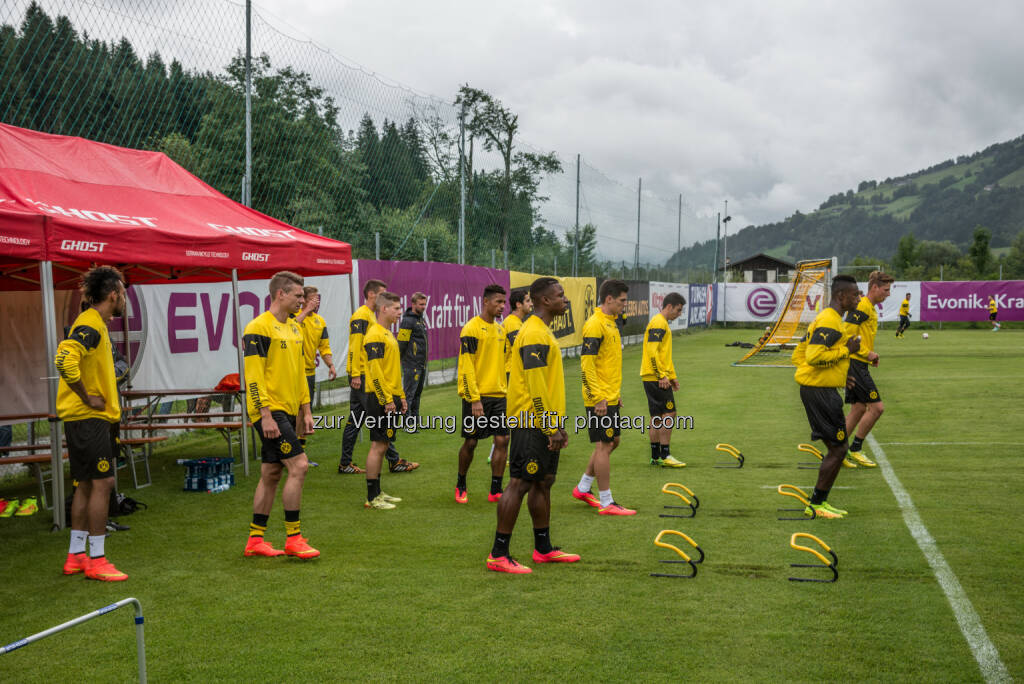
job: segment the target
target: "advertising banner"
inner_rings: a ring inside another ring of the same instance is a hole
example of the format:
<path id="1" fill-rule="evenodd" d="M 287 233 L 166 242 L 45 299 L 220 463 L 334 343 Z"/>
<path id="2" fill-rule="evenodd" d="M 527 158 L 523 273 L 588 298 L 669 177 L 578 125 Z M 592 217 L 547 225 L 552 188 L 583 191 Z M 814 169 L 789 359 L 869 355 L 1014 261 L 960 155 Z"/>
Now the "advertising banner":
<path id="1" fill-rule="evenodd" d="M 510 287 L 509 272 L 504 270 L 435 262 L 357 260 L 356 265 L 356 283 L 357 307 L 361 302 L 362 284 L 369 279 L 378 279 L 387 283 L 388 290 L 402 296 L 403 311 L 408 306 L 412 293 L 419 291 L 427 295 L 427 306 L 424 313 L 424 320 L 428 328 L 428 351 L 430 360 L 455 357 L 459 351 L 459 333 L 463 325 L 480 312 L 484 287 L 490 284 L 499 284 L 508 291 Z"/>
<path id="2" fill-rule="evenodd" d="M 776 319 L 790 288 L 790 283 L 731 283 L 718 285 L 718 301 L 716 320 L 731 322 L 770 322 Z M 818 300 L 804 304 L 813 309 L 821 304 Z"/>
<path id="3" fill-rule="evenodd" d="M 689 295 L 687 299 L 687 310 L 688 326 L 695 327 L 701 326 L 708 327 L 714 321 L 715 313 L 715 286 L 711 284 L 690 284 L 689 289 Z"/>
<path id="4" fill-rule="evenodd" d="M 556 277 L 564 288 L 569 304 L 567 311 L 552 322 L 552 330 L 561 348 L 579 346 L 582 342 L 582 328 L 586 320 L 593 311 L 596 304 L 596 279 L 591 277 Z M 515 271 L 507 272 L 511 288 L 527 287 L 542 275 Z"/>
<path id="5" fill-rule="evenodd" d="M 920 282 L 920 321 L 987 321 L 989 317 L 988 301 L 990 296 L 994 298 L 998 309 L 998 320 L 1024 321 L 1024 281 L 976 281 Z"/>
<path id="6" fill-rule="evenodd" d="M 689 285 L 685 284 L 650 281 L 649 286 L 650 317 L 661 310 L 664 296 L 672 292 L 678 292 L 687 302 L 683 307 L 681 315 L 669 324 L 671 330 L 681 330 L 688 327 L 689 315 Z"/>
<path id="7" fill-rule="evenodd" d="M 906 294 L 911 294 L 910 306 L 909 310 L 911 321 L 921 321 L 920 312 L 921 299 L 920 290 L 920 283 L 916 281 L 895 281 L 891 288 L 891 294 L 877 309 L 880 323 L 898 322 L 899 318 L 898 312 Z M 868 285 L 866 281 L 859 283 L 862 292 L 867 293 Z"/>

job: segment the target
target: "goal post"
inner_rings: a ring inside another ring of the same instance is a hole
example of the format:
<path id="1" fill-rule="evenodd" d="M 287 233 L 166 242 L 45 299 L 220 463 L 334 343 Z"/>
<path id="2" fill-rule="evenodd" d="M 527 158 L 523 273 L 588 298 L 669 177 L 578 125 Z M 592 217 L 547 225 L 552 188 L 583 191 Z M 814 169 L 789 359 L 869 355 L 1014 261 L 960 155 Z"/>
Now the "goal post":
<path id="1" fill-rule="evenodd" d="M 748 353 L 731 365 L 738 366 L 777 367 L 793 367 L 790 358 L 790 353 L 802 339 L 811 321 L 828 303 L 832 277 L 835 273 L 836 261 L 835 257 L 826 259 L 807 260 L 798 262 L 793 281 L 773 324 Z"/>

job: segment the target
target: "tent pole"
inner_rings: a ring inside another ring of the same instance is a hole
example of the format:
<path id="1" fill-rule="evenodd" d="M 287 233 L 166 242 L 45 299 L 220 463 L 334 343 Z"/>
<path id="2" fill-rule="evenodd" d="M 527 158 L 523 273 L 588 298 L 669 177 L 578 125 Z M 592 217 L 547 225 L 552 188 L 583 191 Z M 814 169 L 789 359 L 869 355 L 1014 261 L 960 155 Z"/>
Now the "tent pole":
<path id="1" fill-rule="evenodd" d="M 248 477 L 250 473 L 247 421 L 248 417 L 247 406 L 247 397 L 244 370 L 243 329 L 241 323 L 237 269 L 232 269 L 232 284 L 234 319 L 235 327 L 237 334 L 236 341 L 237 361 L 241 392 L 240 403 L 241 418 L 240 441 L 241 458 L 243 463 L 245 476 Z"/>
<path id="2" fill-rule="evenodd" d="M 51 500 L 53 507 L 53 529 L 58 530 L 66 528 L 64 500 L 64 474 L 62 458 L 62 431 L 60 422 L 56 418 L 56 406 L 58 383 L 58 377 L 52 366 L 56 353 L 57 342 L 52 263 L 43 260 L 40 264 L 40 282 L 43 310 L 44 330 L 47 358 L 49 371 L 46 378 L 47 382 L 49 425 L 51 452 L 52 484 Z"/>

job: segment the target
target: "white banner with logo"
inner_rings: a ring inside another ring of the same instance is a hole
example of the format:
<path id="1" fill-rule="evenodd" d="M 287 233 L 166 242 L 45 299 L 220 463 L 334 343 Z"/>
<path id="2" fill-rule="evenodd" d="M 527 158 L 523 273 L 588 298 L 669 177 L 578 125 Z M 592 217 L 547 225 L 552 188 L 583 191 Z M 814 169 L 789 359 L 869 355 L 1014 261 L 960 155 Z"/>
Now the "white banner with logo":
<path id="1" fill-rule="evenodd" d="M 788 283 L 730 283 L 726 285 L 719 284 L 716 317 L 716 321 L 739 322 L 763 322 L 767 324 L 777 320 L 792 284 Z M 916 281 L 898 281 L 893 284 L 890 297 L 878 309 L 880 322 L 897 322 L 900 305 L 907 293 L 911 293 L 910 312 L 912 322 L 920 320 L 920 283 Z M 822 307 L 828 305 L 828 301 L 821 302 L 822 297 L 811 294 L 803 304 L 804 308 L 812 312 L 820 311 Z M 859 283 L 861 291 L 866 293 L 868 288 L 867 282 Z"/>
<path id="2" fill-rule="evenodd" d="M 681 295 L 687 302 L 683 307 L 681 315 L 669 324 L 671 330 L 681 330 L 688 327 L 689 313 L 689 284 L 650 281 L 649 286 L 649 310 L 652 317 L 661 310 L 665 296 L 670 293 L 675 292 Z"/>
<path id="3" fill-rule="evenodd" d="M 237 372 L 236 332 L 234 325 L 230 282 L 145 285 L 138 287 L 142 335 L 139 360 L 133 359 L 133 387 L 146 390 L 214 388 L 225 375 Z M 351 312 L 348 275 L 307 277 L 304 283 L 318 288 L 321 296 L 320 315 L 325 318 L 336 369 L 344 375 L 348 322 Z M 269 307 L 268 279 L 239 282 L 239 297 L 242 327 Z M 318 355 L 316 373 L 317 381 L 328 379 L 328 370 Z"/>
<path id="4" fill-rule="evenodd" d="M 899 318 L 898 312 L 906 294 L 911 295 L 909 312 L 912 323 L 920 321 L 921 295 L 920 281 L 897 281 L 892 284 L 890 296 L 877 308 L 880 322 L 897 322 Z M 859 283 L 862 292 L 867 293 L 868 287 L 867 282 Z"/>

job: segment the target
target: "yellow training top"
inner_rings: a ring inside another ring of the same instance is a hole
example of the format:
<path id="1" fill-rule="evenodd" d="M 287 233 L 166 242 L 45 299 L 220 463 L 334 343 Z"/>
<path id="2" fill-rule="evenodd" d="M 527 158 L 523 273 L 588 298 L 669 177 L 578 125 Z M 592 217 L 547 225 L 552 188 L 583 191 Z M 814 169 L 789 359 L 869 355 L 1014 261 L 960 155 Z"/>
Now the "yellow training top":
<path id="1" fill-rule="evenodd" d="M 322 357 L 332 354 L 329 342 L 329 337 L 325 319 L 317 313 L 311 312 L 301 322 L 304 340 L 303 346 L 305 365 L 305 375 L 311 375 L 315 373 L 316 358 L 317 352 Z"/>
<path id="2" fill-rule="evenodd" d="M 845 320 L 845 332 L 847 337 L 861 335 L 861 341 L 859 351 L 850 357 L 866 363 L 868 362 L 867 354 L 872 351 L 878 327 L 878 320 L 877 311 L 875 307 L 865 295 L 860 300 L 856 309 L 847 314 Z"/>
<path id="3" fill-rule="evenodd" d="M 375 314 L 364 304 L 350 317 L 347 363 L 346 361 L 346 371 L 349 378 L 357 377 L 365 373 L 366 357 L 363 339 L 369 327 L 376 322 Z"/>
<path id="4" fill-rule="evenodd" d="M 641 372 L 642 379 L 646 381 L 656 381 L 663 377 L 676 380 L 676 373 L 672 357 L 672 336 L 666 319 L 660 312 L 652 317 L 644 333 Z"/>
<path id="5" fill-rule="evenodd" d="M 515 341 L 511 374 L 509 380 L 507 415 L 522 421 L 521 415 L 533 416 L 533 424 L 525 423 L 518 426 L 538 429 L 549 435 L 557 431 L 566 409 L 564 378 L 561 353 L 556 339 L 550 329 L 538 315 L 532 315 L 523 322 Z"/>
<path id="6" fill-rule="evenodd" d="M 488 323 L 479 316 L 474 316 L 460 331 L 460 353 L 458 361 L 457 382 L 457 389 L 459 396 L 468 402 L 479 401 L 481 396 L 502 397 L 506 395 L 505 359 L 506 339 L 504 327 L 496 322 Z"/>
<path id="7" fill-rule="evenodd" d="M 850 336 L 849 332 L 843 332 L 844 326 L 839 314 L 833 307 L 827 307 L 819 313 L 808 327 L 807 334 L 793 353 L 792 360 L 798 365 L 794 378 L 800 385 L 822 387 L 845 387 L 849 364 L 849 351 L 845 345 Z"/>
<path id="8" fill-rule="evenodd" d="M 622 351 L 621 338 L 615 316 L 607 315 L 598 307 L 584 325 L 581 354 L 582 392 L 585 407 L 592 407 L 603 399 L 611 406 L 618 405 L 621 395 L 622 373 Z"/>
<path id="9" fill-rule="evenodd" d="M 282 411 L 290 416 L 296 416 L 301 405 L 310 403 L 310 397 L 304 371 L 303 334 L 298 324 L 291 318 L 282 323 L 269 310 L 246 324 L 243 335 L 245 376 L 248 414 L 252 421 L 260 420 L 260 408 L 267 408 L 272 411 Z"/>
<path id="10" fill-rule="evenodd" d="M 77 317 L 67 338 L 58 345 L 55 361 L 56 368 L 60 376 L 57 399 L 57 416 L 65 422 L 96 418 L 113 423 L 119 421 L 121 415 L 119 394 L 116 381 L 112 348 L 106 323 L 95 308 L 89 308 Z M 104 397 L 106 407 L 101 410 L 90 408 L 68 385 L 79 380 L 83 382 L 87 394 Z"/>
<path id="11" fill-rule="evenodd" d="M 405 396 L 402 386 L 402 374 L 398 344 L 390 330 L 374 321 L 364 337 L 363 351 L 367 360 L 365 371 L 367 392 L 372 392 L 382 407 Z"/>
<path id="12" fill-rule="evenodd" d="M 998 308 L 995 299 L 990 297 L 988 305 L 989 313 L 994 314 L 998 312 Z"/>
<path id="13" fill-rule="evenodd" d="M 523 320 L 514 314 L 511 314 L 503 320 L 502 325 L 505 331 L 506 337 L 505 362 L 505 372 L 510 373 L 511 369 L 512 355 L 512 351 L 516 337 L 523 324 Z"/>
<path id="14" fill-rule="evenodd" d="M 909 316 L 910 303 L 908 299 L 904 299 L 900 305 L 899 314 L 901 316 Z"/>

